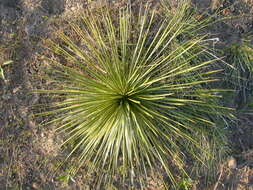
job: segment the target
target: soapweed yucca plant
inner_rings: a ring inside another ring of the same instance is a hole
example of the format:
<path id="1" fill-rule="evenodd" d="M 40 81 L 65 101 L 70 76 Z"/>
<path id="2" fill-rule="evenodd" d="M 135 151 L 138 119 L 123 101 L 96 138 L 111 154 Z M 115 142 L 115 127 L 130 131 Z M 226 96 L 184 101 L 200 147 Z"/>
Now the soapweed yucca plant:
<path id="1" fill-rule="evenodd" d="M 56 117 L 48 121 L 58 126 L 57 130 L 66 135 L 65 145 L 69 145 L 71 149 L 66 161 L 72 158 L 76 159 L 76 166 L 70 172 L 74 174 L 82 166 L 89 163 L 90 168 L 98 172 L 98 178 L 110 184 L 115 175 L 134 183 L 138 180 L 142 184 L 149 172 L 161 169 L 170 177 L 171 183 L 175 184 L 175 174 L 187 175 L 183 165 L 187 157 L 202 163 L 200 154 L 207 153 L 198 140 L 200 135 L 209 138 L 215 138 L 210 134 L 216 133 L 215 137 L 220 139 L 222 135 L 218 132 L 222 125 L 214 123 L 221 119 L 228 110 L 217 104 L 218 92 L 223 90 L 209 88 L 208 83 L 219 80 L 213 75 L 220 71 L 211 69 L 211 64 L 216 64 L 218 60 L 208 54 L 208 35 L 194 35 L 190 38 L 177 40 L 196 24 L 196 20 L 189 22 L 192 17 L 184 17 L 189 8 L 189 3 L 183 2 L 179 6 L 176 12 L 170 16 L 150 10 L 148 6 L 141 8 L 136 17 L 130 6 L 116 10 L 105 8 L 93 11 L 87 11 L 76 24 L 71 23 L 71 36 L 64 32 L 57 33 L 59 40 L 49 40 L 48 49 L 55 53 L 54 57 L 49 58 L 51 67 L 47 76 L 54 86 L 36 92 L 57 96 L 49 111 L 39 114 L 45 116 L 52 115 Z M 75 34 L 75 39 L 70 37 Z"/>

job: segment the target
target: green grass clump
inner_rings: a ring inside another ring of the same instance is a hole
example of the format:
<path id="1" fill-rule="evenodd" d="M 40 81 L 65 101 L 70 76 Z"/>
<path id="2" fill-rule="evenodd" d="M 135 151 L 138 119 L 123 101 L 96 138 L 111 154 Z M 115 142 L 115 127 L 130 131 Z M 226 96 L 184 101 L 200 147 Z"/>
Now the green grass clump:
<path id="1" fill-rule="evenodd" d="M 229 88 L 230 88 L 236 91 L 232 93 L 233 95 L 233 103 L 237 108 L 238 109 L 242 109 L 246 106 L 247 106 L 249 100 L 252 96 L 253 95 L 252 91 L 253 85 L 252 80 L 253 82 L 253 47 L 252 43 L 248 40 L 244 39 L 241 43 L 242 44 L 234 44 L 230 47 L 225 50 L 225 54 L 227 55 L 227 59 L 226 60 L 230 65 L 231 66 L 226 69 L 226 76 L 225 80 L 226 84 L 225 85 Z"/>
<path id="2" fill-rule="evenodd" d="M 160 171 L 161 167 L 169 177 L 172 183 L 176 183 L 176 176 L 187 176 L 185 169 L 185 163 L 187 159 L 204 164 L 201 154 L 209 154 L 202 145 L 199 138 L 204 136 L 205 140 L 217 138 L 222 142 L 222 133 L 219 132 L 223 125 L 221 121 L 223 115 L 227 114 L 227 109 L 219 105 L 217 92 L 222 90 L 207 87 L 210 82 L 218 81 L 214 74 L 220 71 L 211 68 L 219 60 L 211 56 L 208 49 L 208 36 L 195 33 L 189 34 L 194 26 L 199 27 L 199 22 L 191 13 L 189 4 L 184 2 L 176 10 L 173 14 L 166 14 L 170 9 L 163 9 L 164 12 L 158 14 L 147 7 L 140 9 L 138 17 L 129 6 L 115 11 L 108 8 L 85 13 L 80 22 L 71 25 L 71 34 L 75 36 L 75 40 L 65 32 L 58 32 L 59 39 L 55 41 L 50 41 L 49 49 L 57 55 L 58 59 L 50 58 L 51 63 L 50 72 L 48 76 L 53 86 L 46 90 L 38 90 L 38 93 L 45 93 L 51 96 L 58 95 L 48 112 L 39 114 L 45 116 L 52 115 L 56 117 L 48 122 L 58 125 L 58 131 L 66 135 L 65 145 L 69 145 L 71 149 L 66 161 L 75 157 L 77 167 L 73 167 L 70 173 L 74 173 L 86 163 L 90 163 L 91 169 L 97 171 L 99 179 L 103 179 L 107 183 L 111 183 L 114 176 L 120 176 L 123 180 L 127 179 L 132 183 L 137 181 L 143 184 L 150 171 Z M 187 38 L 181 38 L 187 34 Z"/>

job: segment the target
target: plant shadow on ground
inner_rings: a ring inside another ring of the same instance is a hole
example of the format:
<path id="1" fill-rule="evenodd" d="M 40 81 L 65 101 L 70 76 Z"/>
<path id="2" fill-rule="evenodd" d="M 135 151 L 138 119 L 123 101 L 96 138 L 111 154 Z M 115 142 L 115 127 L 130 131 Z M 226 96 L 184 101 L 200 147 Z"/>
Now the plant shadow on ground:
<path id="1" fill-rule="evenodd" d="M 42 64 L 38 61 L 35 53 L 41 51 L 37 46 L 41 37 L 46 33 L 43 28 L 48 26 L 44 16 L 48 17 L 59 14 L 63 11 L 62 4 L 58 7 L 53 7 L 43 1 L 42 8 L 37 8 L 31 11 L 22 11 L 22 6 L 16 1 L 5 0 L 0 5 L 1 25 L 6 35 L 1 41 L 1 43 L 13 44 L 13 41 L 17 41 L 16 46 L 5 51 L 16 62 L 7 68 L 7 83 L 0 82 L 0 108 L 1 112 L 0 117 L 0 188 L 21 189 L 88 189 L 93 177 L 92 175 L 81 174 L 76 177 L 74 182 L 64 186 L 60 181 L 52 177 L 51 173 L 56 167 L 59 154 L 58 150 L 58 146 L 60 139 L 55 139 L 54 134 L 51 130 L 38 127 L 33 120 L 31 106 L 36 103 L 46 103 L 50 100 L 33 95 L 29 91 L 36 86 L 39 87 L 42 82 L 39 76 L 35 79 L 31 76 L 37 73 Z M 230 137 L 234 153 L 234 157 L 237 161 L 236 169 L 232 167 L 226 166 L 217 174 L 217 189 L 239 189 L 252 188 L 253 180 L 252 178 L 253 174 L 253 137 L 253 119 L 251 115 L 241 114 L 238 124 L 232 127 Z M 225 44 L 230 44 L 231 41 L 236 42 L 240 41 L 242 34 L 252 29 L 252 25 L 247 27 L 248 23 L 252 23 L 252 19 L 248 18 L 245 22 L 240 19 L 219 25 L 215 30 L 221 34 L 221 40 L 225 40 Z M 155 179 L 151 179 L 150 185 L 150 189 L 157 189 L 156 184 L 153 184 Z M 251 8 L 242 3 L 241 6 L 246 6 L 243 11 L 247 11 Z M 231 13 L 238 11 L 236 6 Z M 88 182 L 83 182 L 84 178 L 88 178 Z M 225 6 L 230 7 L 229 0 Z M 229 28 L 224 32 L 224 26 Z M 36 14 L 41 16 L 32 18 Z M 4 21 L 8 22 L 8 26 L 4 24 Z M 231 32 L 230 38 L 226 35 Z M 26 16 L 23 12 L 29 12 Z M 62 170 L 61 175 L 66 174 Z"/>

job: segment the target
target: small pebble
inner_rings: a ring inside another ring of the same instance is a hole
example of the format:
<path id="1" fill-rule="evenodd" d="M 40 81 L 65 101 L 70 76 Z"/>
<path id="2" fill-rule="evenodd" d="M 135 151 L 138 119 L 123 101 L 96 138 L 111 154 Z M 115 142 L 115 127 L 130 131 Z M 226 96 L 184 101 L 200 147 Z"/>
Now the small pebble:
<path id="1" fill-rule="evenodd" d="M 39 189 L 39 187 L 37 183 L 33 183 L 32 186 L 34 189 Z"/>
<path id="2" fill-rule="evenodd" d="M 231 169 L 236 169 L 237 165 L 236 159 L 234 157 L 230 157 L 228 161 L 228 167 Z"/>

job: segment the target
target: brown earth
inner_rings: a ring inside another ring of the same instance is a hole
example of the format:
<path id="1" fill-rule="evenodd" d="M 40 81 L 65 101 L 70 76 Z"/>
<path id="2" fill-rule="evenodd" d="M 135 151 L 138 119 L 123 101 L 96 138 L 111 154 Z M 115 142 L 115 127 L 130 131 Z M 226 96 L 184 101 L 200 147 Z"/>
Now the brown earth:
<path id="1" fill-rule="evenodd" d="M 0 0 L 0 46 L 1 50 L 0 59 L 0 64 L 5 60 L 11 59 L 15 63 L 4 67 L 6 81 L 0 80 L 0 189 L 58 189 L 91 189 L 95 174 L 79 173 L 75 178 L 70 180 L 69 184 L 65 184 L 56 176 L 63 176 L 67 174 L 67 168 L 54 175 L 57 165 L 64 155 L 61 151 L 59 145 L 62 139 L 54 134 L 53 127 L 49 128 L 45 127 L 40 119 L 35 120 L 33 114 L 33 106 L 37 104 L 45 104 L 49 99 L 30 93 L 30 90 L 40 87 L 44 82 L 39 75 L 45 63 L 40 58 L 41 49 L 40 45 L 43 39 L 48 37 L 52 31 L 52 24 L 56 19 L 60 20 L 72 16 L 77 12 L 89 6 L 95 8 L 103 5 L 106 2 L 102 0 L 95 1 L 81 0 Z M 238 122 L 231 127 L 231 133 L 229 136 L 233 152 L 231 158 L 221 166 L 219 173 L 217 173 L 217 182 L 208 189 L 213 190 L 247 190 L 253 190 L 253 118 L 252 113 L 240 115 Z M 192 0 L 195 5 L 202 11 L 211 13 L 219 9 L 224 16 L 241 16 L 237 18 L 227 20 L 221 24 L 218 24 L 212 29 L 220 39 L 220 47 L 228 46 L 233 43 L 240 43 L 241 38 L 247 33 L 253 30 L 253 19 L 247 15 L 253 14 L 253 0 Z M 157 189 L 159 185 L 159 180 L 151 178 L 148 184 L 149 189 Z M 122 6 L 118 1 L 110 1 L 115 6 Z M 155 4 L 156 0 L 151 1 Z"/>

